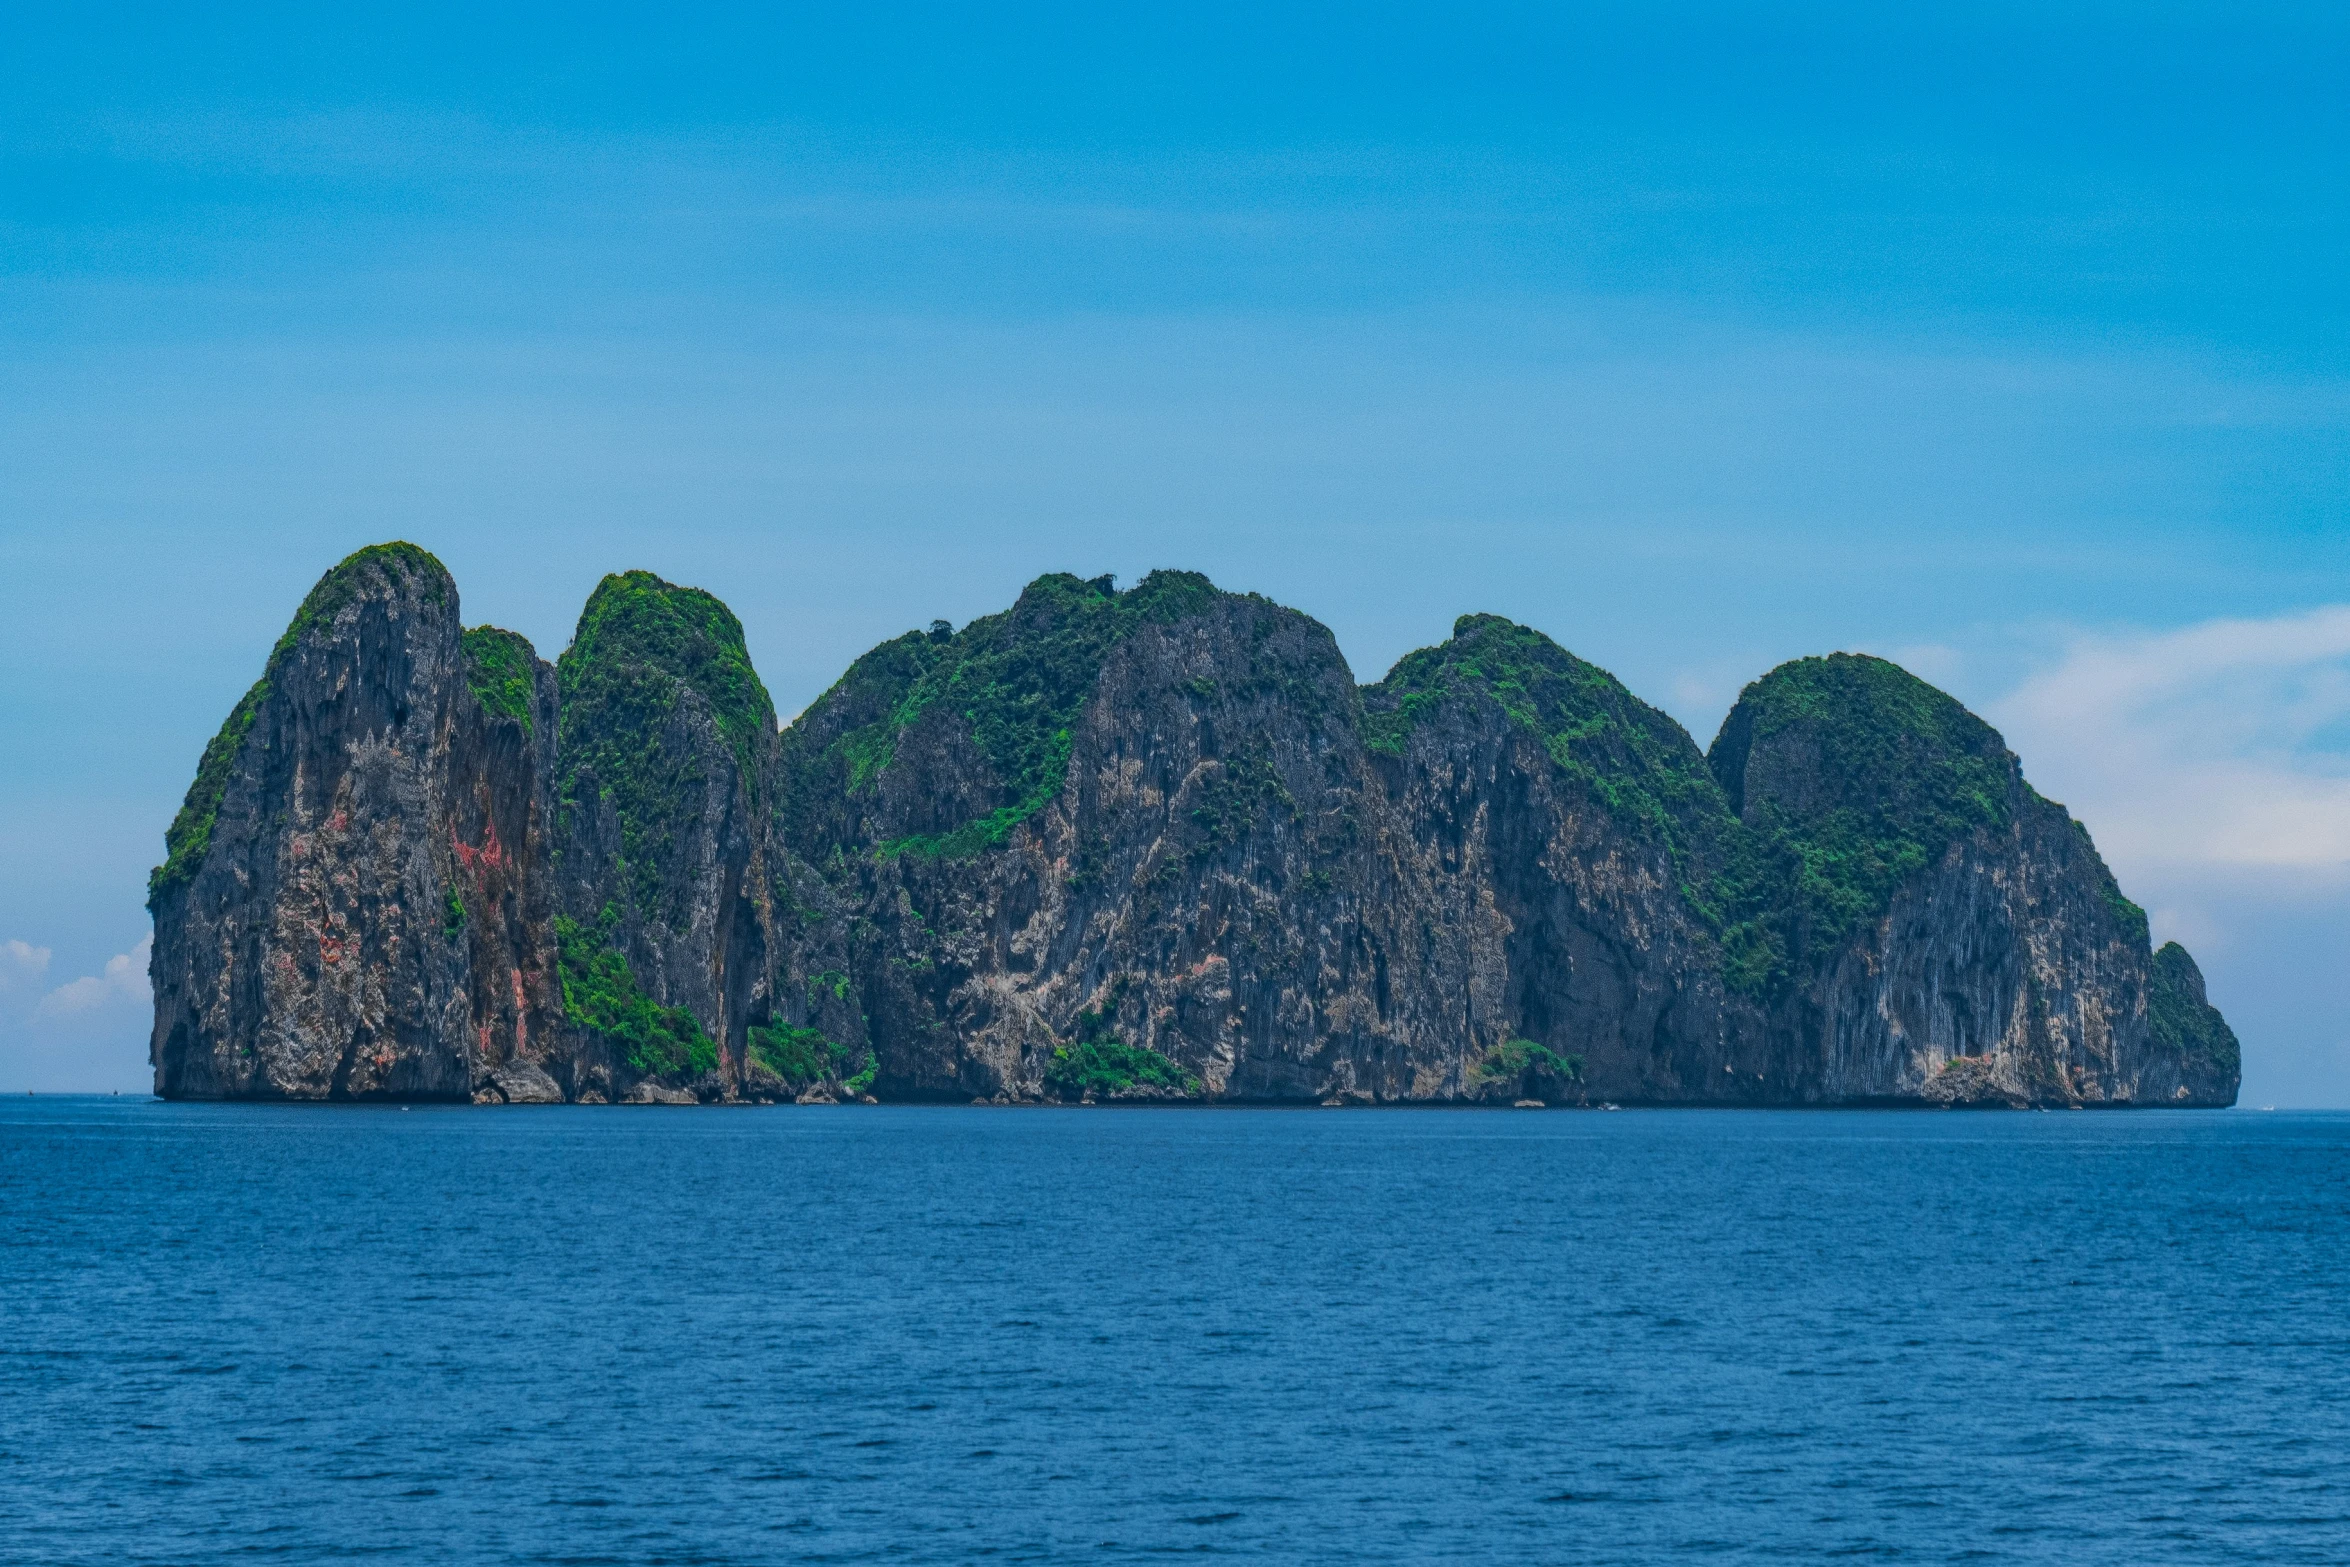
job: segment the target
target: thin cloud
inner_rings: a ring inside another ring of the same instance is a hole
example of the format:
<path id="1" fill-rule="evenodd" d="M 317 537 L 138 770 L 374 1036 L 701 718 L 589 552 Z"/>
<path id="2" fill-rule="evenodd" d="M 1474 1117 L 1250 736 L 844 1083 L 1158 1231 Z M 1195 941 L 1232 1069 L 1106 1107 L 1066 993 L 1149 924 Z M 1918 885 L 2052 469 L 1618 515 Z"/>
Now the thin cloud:
<path id="1" fill-rule="evenodd" d="M 2116 869 L 2170 878 L 2217 875 L 2286 887 L 2350 881 L 2350 604 L 2269 618 L 2216 620 L 2165 634 L 2081 638 L 2055 666 L 2029 679 L 1990 710 L 2042 791 L 2064 799 L 2089 826 Z"/>
<path id="2" fill-rule="evenodd" d="M 89 1011 L 119 999 L 134 999 L 144 1002 L 152 998 L 147 974 L 153 939 L 151 933 L 129 952 L 109 958 L 100 975 L 80 977 L 50 991 L 35 1010 L 38 1016 L 63 1016 Z M 45 949 L 39 949 L 44 963 L 49 955 Z"/>
<path id="3" fill-rule="evenodd" d="M 0 943 L 0 991 L 10 990 L 20 983 L 35 983 L 44 975 L 52 956 L 51 948 L 33 946 L 19 938 Z"/>

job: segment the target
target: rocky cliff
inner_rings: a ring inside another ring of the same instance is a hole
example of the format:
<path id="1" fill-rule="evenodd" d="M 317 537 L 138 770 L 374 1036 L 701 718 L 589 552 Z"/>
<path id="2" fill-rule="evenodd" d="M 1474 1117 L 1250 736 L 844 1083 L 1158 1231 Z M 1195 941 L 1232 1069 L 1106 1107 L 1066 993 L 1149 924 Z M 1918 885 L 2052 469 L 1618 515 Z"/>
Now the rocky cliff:
<path id="1" fill-rule="evenodd" d="M 1006 613 L 885 642 L 782 731 L 732 615 L 710 595 L 637 572 L 604 579 L 554 667 L 509 632 L 459 629 L 455 587 L 428 554 L 399 544 L 361 552 L 326 576 L 204 758 L 154 881 L 157 1090 L 167 1095 L 699 1101 L 795 1098 L 2050 1104 L 2232 1102 L 2237 1048 L 2183 949 L 2157 952 L 2078 823 L 2032 792 L 1996 734 L 1949 698 L 1880 660 L 1841 656 L 1786 665 L 1750 687 L 1707 754 L 1671 719 L 1535 631 L 1482 615 L 1360 688 L 1326 629 L 1297 612 L 1172 571 L 1136 584 L 1040 577 Z"/>
<path id="2" fill-rule="evenodd" d="M 156 1009 L 152 1046 L 158 1092 L 167 1097 L 466 1099 L 512 1068 L 527 1081 L 562 1038 L 564 1016 L 553 970 L 541 787 L 555 697 L 525 646 L 461 634 L 456 589 L 437 561 L 409 545 L 362 550 L 327 575 L 305 601 L 254 684 L 208 747 L 149 889 L 157 936 L 150 970 Z"/>
<path id="3" fill-rule="evenodd" d="M 1940 1103 L 2232 1103 L 2237 1083 L 2236 1042 L 2204 998 L 2190 958 L 2155 961 L 2144 912 L 2123 895 L 2082 825 L 2031 789 L 1997 732 L 1948 696 L 1880 658 L 1840 655 L 1788 663 L 1746 688 L 1708 757 L 1740 825 L 1720 884 L 1734 978 L 1771 1003 L 1774 1057 L 1794 1070 L 1803 1098 L 1834 1102 L 1923 1100 Z M 2208 1046 L 2197 1053 L 2164 1034 L 2157 1019 L 2174 1016 Z"/>
<path id="4" fill-rule="evenodd" d="M 560 711 L 553 865 L 564 996 L 581 1038 L 564 1086 L 578 1098 L 726 1098 L 742 1083 L 747 1026 L 769 992 L 772 937 L 765 847 L 778 732 L 772 702 L 749 662 L 739 621 L 711 595 L 634 571 L 601 581 L 556 669 Z"/>

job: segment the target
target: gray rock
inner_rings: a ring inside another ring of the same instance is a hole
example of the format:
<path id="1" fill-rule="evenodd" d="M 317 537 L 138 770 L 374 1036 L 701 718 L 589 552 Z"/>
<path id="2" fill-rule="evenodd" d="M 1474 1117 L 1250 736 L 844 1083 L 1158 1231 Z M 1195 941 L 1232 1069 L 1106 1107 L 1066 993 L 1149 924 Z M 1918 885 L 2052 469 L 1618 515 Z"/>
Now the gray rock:
<path id="1" fill-rule="evenodd" d="M 2078 823 L 2032 791 L 1996 733 L 1949 699 L 1876 659 L 1798 660 L 1751 686 L 1709 753 L 1607 675 L 1525 628 L 1482 615 L 1360 688 L 1326 629 L 1301 614 L 1174 572 L 1130 589 L 1045 577 L 1006 615 L 883 644 L 782 733 L 724 606 L 641 572 L 604 580 L 558 668 L 504 632 L 461 632 L 454 584 L 422 550 L 383 545 L 330 571 L 205 759 L 153 887 L 156 1087 L 168 1097 L 432 1098 L 584 1103 L 1169 1101 L 1827 1104 L 2228 1104 L 2239 1052 L 2183 949 L 2157 952 Z"/>
<path id="2" fill-rule="evenodd" d="M 519 721 L 486 714 L 466 683 L 456 589 L 436 560 L 409 545 L 363 550 L 323 578 L 272 655 L 265 673 L 209 748 L 152 884 L 155 1091 L 168 1098 L 383 1098 L 464 1100 L 500 1066 L 565 1059 L 565 1030 L 548 922 L 537 749 Z"/>
<path id="3" fill-rule="evenodd" d="M 512 1104 L 547 1104 L 564 1102 L 562 1087 L 541 1068 L 531 1062 L 515 1062 L 492 1071 L 483 1090 L 476 1090 L 475 1102 L 500 1102 Z"/>

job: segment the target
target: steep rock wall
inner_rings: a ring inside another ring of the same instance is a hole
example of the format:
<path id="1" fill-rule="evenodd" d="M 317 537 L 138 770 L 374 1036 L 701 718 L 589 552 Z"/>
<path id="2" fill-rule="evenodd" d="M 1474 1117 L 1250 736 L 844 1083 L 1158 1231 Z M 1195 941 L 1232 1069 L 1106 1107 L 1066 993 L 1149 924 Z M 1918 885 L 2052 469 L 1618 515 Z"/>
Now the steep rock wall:
<path id="1" fill-rule="evenodd" d="M 473 1097 L 480 1102 L 548 1102 L 560 1099 L 576 1048 L 559 989 L 551 839 L 559 704 L 554 671 L 519 634 L 481 626 L 462 633 L 470 711 L 460 702 L 460 732 L 468 742 L 456 748 L 447 805 L 451 869 L 468 955 Z"/>
<path id="2" fill-rule="evenodd" d="M 460 631 L 455 588 L 428 554 L 399 544 L 360 552 L 323 579 L 202 762 L 154 882 L 157 1085 L 166 1095 L 694 1102 L 837 1097 L 1746 1103 L 2217 1104 L 2233 1101 L 2240 1052 L 2183 949 L 2156 951 L 2078 823 L 2031 791 L 1997 734 L 1951 699 L 1878 659 L 1797 660 L 1750 686 L 1708 753 L 1608 675 L 1526 628 L 1483 615 L 1359 689 L 1326 629 L 1297 612 L 1172 571 L 1135 585 L 1041 577 L 1006 613 L 883 643 L 782 733 L 733 616 L 710 595 L 636 571 L 604 579 L 557 666 L 505 631 Z"/>
<path id="3" fill-rule="evenodd" d="M 830 950 L 858 1000 L 853 1028 L 842 1057 L 873 1051 L 880 1090 L 908 1098 L 1071 1093 L 1065 1069 L 1096 1046 L 1161 1056 L 1209 1097 L 1393 1101 L 1629 1098 L 1756 1102 L 1775 1088 L 1760 1011 L 1727 998 L 1705 926 L 1682 889 L 1691 843 L 1728 817 L 1702 756 L 1680 727 L 1537 635 L 1487 616 L 1467 619 L 1452 645 L 1362 695 L 1326 630 L 1303 615 L 1163 573 L 1131 591 L 1048 579 L 1007 616 L 948 639 L 914 638 L 878 650 L 786 736 L 787 791 L 810 802 L 788 851 L 831 891 L 834 915 L 859 936 Z M 1069 727 L 1060 787 L 1006 824 L 1033 786 L 981 741 L 999 703 L 1059 713 Z M 1083 642 L 1050 691 L 968 673 L 969 666 L 1025 668 L 1005 647 Z M 1123 1091 L 1154 1098 L 1178 1089 L 1146 1075 Z M 1608 797 L 1631 774 L 1648 785 L 1637 802 Z M 1071 628 L 1090 619 L 1117 626 L 1089 639 Z"/>
<path id="4" fill-rule="evenodd" d="M 1359 891 L 1329 869 L 1362 857 L 1359 809 L 1363 772 L 1355 687 L 1325 628 L 1265 601 L 1218 593 L 1188 574 L 1160 573 L 1123 596 L 1103 585 L 1047 578 L 1009 614 L 931 647 L 889 649 L 793 726 L 786 764 L 800 776 L 840 780 L 790 834 L 794 859 L 824 868 L 856 934 L 844 954 L 883 1092 L 912 1097 L 1042 1093 L 1059 1049 L 1093 1039 L 1147 1050 L 1175 1063 L 1207 1094 L 1300 1096 L 1320 1090 L 1335 1058 L 1378 1034 L 1375 1010 L 1355 991 L 1363 920 Z M 990 738 L 1005 709 L 1046 714 L 1054 744 L 1040 760 Z"/>
<path id="5" fill-rule="evenodd" d="M 565 1085 L 573 1096 L 727 1099 L 759 1086 L 746 1061 L 747 1027 L 767 1005 L 771 937 L 766 863 L 768 788 L 778 739 L 773 706 L 748 661 L 739 621 L 710 595 L 635 571 L 605 578 L 588 601 L 571 646 L 557 663 L 561 716 L 557 759 L 555 873 L 568 1002 L 581 1038 Z"/>
<path id="6" fill-rule="evenodd" d="M 1465 1090 L 1479 1077 L 1522 1094 L 1627 1101 L 1760 1103 L 1795 1086 L 1769 1051 L 1761 1011 L 1727 992 L 1712 928 L 1692 886 L 1705 880 L 1727 822 L 1726 806 L 1699 750 L 1677 723 L 1543 636 L 1495 616 L 1463 617 L 1448 644 L 1408 656 L 1366 699 L 1390 812 L 1389 853 L 1410 867 L 1407 895 L 1386 900 L 1396 960 L 1428 969 L 1449 944 L 1461 943 L 1462 991 L 1428 996 L 1422 1030 L 1433 1038 L 1466 1032 Z M 1571 1081 L 1555 1067 L 1515 1068 L 1522 1040 L 1578 1067 Z"/>
<path id="7" fill-rule="evenodd" d="M 2234 1069 L 2199 1070 L 2151 1025 L 2156 970 L 2143 911 L 2124 897 L 2079 823 L 2031 790 L 1997 732 L 1942 693 L 1879 658 L 1839 655 L 1787 664 L 1749 687 L 1727 720 L 1710 757 L 1749 838 L 1734 853 L 1737 904 L 1762 991 L 1776 1002 L 1774 1056 L 1800 1068 L 1802 1101 L 2016 1104 L 2227 1104 L 2235 1097 Z M 2202 1027 L 2200 996 L 2175 1008 Z"/>
<path id="8" fill-rule="evenodd" d="M 528 778 L 518 778 L 513 737 L 486 716 L 467 684 L 455 587 L 437 561 L 408 545 L 363 550 L 321 579 L 272 654 L 265 673 L 212 744 L 167 842 L 171 857 L 153 878 L 155 1023 L 151 1046 L 158 1093 L 171 1097 L 467 1099 L 494 1072 L 559 1030 L 534 874 L 534 804 Z"/>

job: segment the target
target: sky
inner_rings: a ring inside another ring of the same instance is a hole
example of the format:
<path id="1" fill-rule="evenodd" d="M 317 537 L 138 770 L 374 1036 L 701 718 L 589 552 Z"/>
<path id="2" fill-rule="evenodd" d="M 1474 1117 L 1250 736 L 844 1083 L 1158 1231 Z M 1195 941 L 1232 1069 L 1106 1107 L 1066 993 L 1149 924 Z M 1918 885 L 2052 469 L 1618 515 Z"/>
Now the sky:
<path id="1" fill-rule="evenodd" d="M 1191 568 L 1314 614 L 1367 682 L 1471 610 L 1511 615 L 1605 666 L 1708 742 L 1742 685 L 1783 659 L 1844 648 L 1893 656 L 1999 724 L 2037 787 L 2078 813 L 2158 932 L 2189 944 L 2244 1044 L 2246 1105 L 2350 1104 L 2350 95 L 2350 10 L 2135 4 L 621 8 L 13 8 L 0 25 L 0 804 L 0 1091 L 145 1089 L 145 877 L 200 751 L 317 575 L 359 544 L 407 537 L 452 567 L 468 621 L 508 625 L 554 656 L 598 576 L 639 566 L 710 589 L 736 609 L 779 710 L 796 713 L 866 648 L 909 627 L 1000 610 L 1037 574 Z"/>

